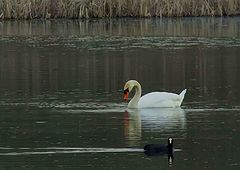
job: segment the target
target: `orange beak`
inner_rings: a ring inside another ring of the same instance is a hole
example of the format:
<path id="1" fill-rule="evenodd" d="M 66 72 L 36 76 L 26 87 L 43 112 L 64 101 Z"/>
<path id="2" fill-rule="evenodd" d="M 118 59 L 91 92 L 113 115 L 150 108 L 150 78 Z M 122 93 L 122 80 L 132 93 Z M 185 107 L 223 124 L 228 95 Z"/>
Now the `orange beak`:
<path id="1" fill-rule="evenodd" d="M 129 94 L 129 90 L 127 89 L 125 90 L 124 91 L 124 100 L 127 101 L 128 99 Z"/>

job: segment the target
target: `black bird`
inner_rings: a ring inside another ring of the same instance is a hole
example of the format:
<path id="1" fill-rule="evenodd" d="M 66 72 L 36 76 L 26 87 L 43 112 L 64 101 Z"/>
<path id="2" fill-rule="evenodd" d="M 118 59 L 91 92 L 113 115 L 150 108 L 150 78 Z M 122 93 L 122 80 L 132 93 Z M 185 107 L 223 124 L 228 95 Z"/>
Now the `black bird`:
<path id="1" fill-rule="evenodd" d="M 145 145 L 144 149 L 144 153 L 149 156 L 165 155 L 167 155 L 171 157 L 172 157 L 173 153 L 173 140 L 170 136 L 168 139 L 168 143 L 167 145 L 155 144 L 151 144 Z"/>

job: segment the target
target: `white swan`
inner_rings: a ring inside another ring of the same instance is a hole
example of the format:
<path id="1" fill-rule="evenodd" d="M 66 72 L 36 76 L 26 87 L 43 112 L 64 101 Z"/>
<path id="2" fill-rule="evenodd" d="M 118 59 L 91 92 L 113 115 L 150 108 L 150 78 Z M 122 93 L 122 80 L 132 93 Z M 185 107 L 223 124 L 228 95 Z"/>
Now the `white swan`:
<path id="1" fill-rule="evenodd" d="M 142 93 L 141 86 L 136 80 L 130 80 L 125 84 L 124 89 L 124 100 L 127 101 L 129 93 L 131 92 L 134 87 L 135 89 L 135 94 L 128 104 L 128 108 L 143 108 L 170 107 L 180 107 L 185 95 L 185 94 L 187 90 L 186 89 L 182 91 L 179 95 L 174 93 L 162 92 L 152 92 L 145 95 L 141 97 L 141 91 Z"/>

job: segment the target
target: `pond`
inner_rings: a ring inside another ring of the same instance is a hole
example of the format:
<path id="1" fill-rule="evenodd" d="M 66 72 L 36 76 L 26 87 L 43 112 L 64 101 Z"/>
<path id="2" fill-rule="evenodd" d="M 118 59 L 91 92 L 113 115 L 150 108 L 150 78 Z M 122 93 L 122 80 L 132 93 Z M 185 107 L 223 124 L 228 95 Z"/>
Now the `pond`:
<path id="1" fill-rule="evenodd" d="M 0 169 L 171 169 L 240 169 L 240 163 L 240 125 L 240 83 L 239 79 L 240 69 L 240 17 L 212 17 L 196 18 L 189 17 L 185 18 L 152 18 L 142 19 L 132 18 L 112 19 L 68 20 L 0 21 Z M 129 110 L 123 99 L 123 87 L 125 82 L 130 79 L 136 79 L 141 83 L 144 94 L 154 91 L 165 91 L 179 93 L 186 88 L 187 92 L 181 108 L 168 108 Z M 168 156 L 148 156 L 144 154 L 143 147 L 147 144 L 167 144 L 167 137 L 173 137 L 175 150 L 173 160 L 169 161 Z"/>

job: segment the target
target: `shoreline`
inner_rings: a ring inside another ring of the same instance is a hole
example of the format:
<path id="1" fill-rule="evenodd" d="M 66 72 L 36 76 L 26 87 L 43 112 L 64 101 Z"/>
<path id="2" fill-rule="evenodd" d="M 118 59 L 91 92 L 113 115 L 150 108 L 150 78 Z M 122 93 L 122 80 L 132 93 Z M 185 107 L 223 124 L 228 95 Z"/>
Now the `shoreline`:
<path id="1" fill-rule="evenodd" d="M 1 25 L 0 30 L 0 35 L 52 35 L 50 34 L 59 35 L 64 35 L 91 36 L 96 37 L 101 36 L 105 37 L 112 36 L 140 37 L 144 36 L 161 37 L 172 37 L 176 36 L 187 37 L 216 37 L 221 38 L 222 36 L 231 38 L 236 37 L 240 37 L 239 26 L 240 16 L 235 17 L 194 17 L 162 18 L 118 18 L 90 19 L 78 19 L 74 20 L 68 19 L 54 19 L 16 20 L 8 20 L 0 21 Z M 153 31 L 153 27 L 160 28 Z M 213 29 L 214 27 L 214 31 L 210 31 L 209 29 Z M 151 32 L 153 34 L 148 34 Z"/>
<path id="2" fill-rule="evenodd" d="M 36 1 L 32 0 L 22 0 L 17 3 L 16 4 L 15 0 L 0 1 L 0 20 L 13 19 L 55 19 L 59 18 L 70 19 L 95 18 L 111 18 L 134 17 L 146 18 L 150 17 L 192 17 L 215 16 L 240 16 L 240 0 L 198 0 L 200 1 L 192 0 L 40 0 Z"/>

